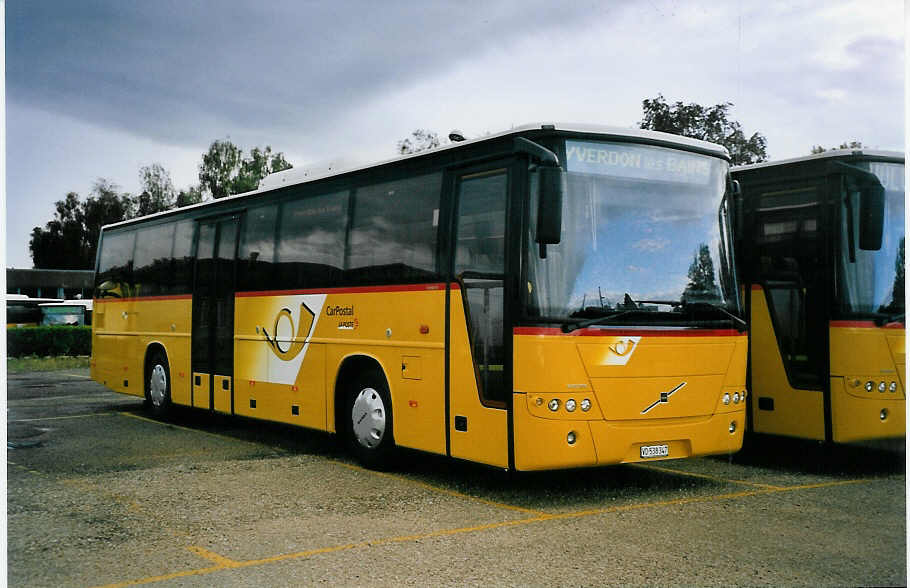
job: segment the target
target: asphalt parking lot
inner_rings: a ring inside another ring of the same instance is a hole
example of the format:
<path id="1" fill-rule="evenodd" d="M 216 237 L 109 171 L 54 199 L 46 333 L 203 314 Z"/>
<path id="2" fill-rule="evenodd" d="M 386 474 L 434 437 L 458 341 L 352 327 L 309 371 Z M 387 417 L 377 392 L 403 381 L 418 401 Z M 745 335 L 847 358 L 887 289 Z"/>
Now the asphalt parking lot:
<path id="1" fill-rule="evenodd" d="M 903 443 L 829 450 L 812 444 L 775 441 L 731 456 L 516 476 L 423 454 L 407 454 L 392 472 L 365 471 L 340 451 L 331 435 L 184 410 L 165 423 L 147 417 L 138 399 L 108 392 L 79 370 L 8 376 L 8 578 L 11 586 L 83 586 L 157 584 L 166 586 L 431 585 L 906 585 L 905 449 Z"/>

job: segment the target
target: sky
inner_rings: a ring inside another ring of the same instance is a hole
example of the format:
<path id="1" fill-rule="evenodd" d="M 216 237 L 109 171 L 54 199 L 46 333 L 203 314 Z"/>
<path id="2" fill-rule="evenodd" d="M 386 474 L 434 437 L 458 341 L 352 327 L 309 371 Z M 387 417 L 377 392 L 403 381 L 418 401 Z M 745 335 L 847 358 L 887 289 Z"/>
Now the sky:
<path id="1" fill-rule="evenodd" d="M 139 167 L 161 163 L 179 190 L 198 183 L 198 166 L 211 141 L 227 138 L 245 150 L 269 145 L 298 167 L 339 158 L 362 161 L 393 158 L 397 142 L 419 127 L 444 134 L 457 127 L 469 138 L 531 122 L 573 122 L 635 127 L 642 117 L 641 101 L 662 94 L 669 102 L 734 103 L 729 116 L 741 123 L 747 135 L 757 131 L 766 136 L 771 160 L 806 155 L 815 144 L 831 147 L 855 139 L 872 148 L 904 151 L 905 19 L 901 0 L 729 0 L 659 0 L 554 2 L 545 0 L 431 2 L 178 0 L 10 0 L 5 6 L 6 204 L 6 267 L 32 267 L 27 243 L 32 229 L 53 218 L 55 202 L 73 190 L 85 198 L 99 178 L 109 179 L 129 193 L 139 192 Z"/>

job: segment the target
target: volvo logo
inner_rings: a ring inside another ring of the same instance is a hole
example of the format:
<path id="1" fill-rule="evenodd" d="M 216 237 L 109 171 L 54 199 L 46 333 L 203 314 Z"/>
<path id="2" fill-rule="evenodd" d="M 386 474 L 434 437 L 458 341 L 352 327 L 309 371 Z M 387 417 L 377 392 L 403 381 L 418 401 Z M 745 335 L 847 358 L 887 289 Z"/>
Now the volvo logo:
<path id="1" fill-rule="evenodd" d="M 660 392 L 660 397 L 654 402 L 643 410 L 642 409 L 641 414 L 645 414 L 660 404 L 667 403 L 669 402 L 669 398 L 676 392 L 685 386 L 687 382 L 682 382 L 671 390 L 664 392 Z"/>

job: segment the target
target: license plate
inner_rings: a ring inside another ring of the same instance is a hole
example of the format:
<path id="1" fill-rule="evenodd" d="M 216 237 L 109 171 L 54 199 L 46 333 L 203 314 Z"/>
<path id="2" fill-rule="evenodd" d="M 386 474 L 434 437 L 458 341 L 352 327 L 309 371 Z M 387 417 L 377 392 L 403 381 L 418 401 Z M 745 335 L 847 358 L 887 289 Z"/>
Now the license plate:
<path id="1" fill-rule="evenodd" d="M 662 445 L 653 445 L 641 446 L 640 451 L 640 457 L 644 459 L 658 457 L 667 457 L 669 454 L 669 449 L 668 445 L 664 444 Z"/>

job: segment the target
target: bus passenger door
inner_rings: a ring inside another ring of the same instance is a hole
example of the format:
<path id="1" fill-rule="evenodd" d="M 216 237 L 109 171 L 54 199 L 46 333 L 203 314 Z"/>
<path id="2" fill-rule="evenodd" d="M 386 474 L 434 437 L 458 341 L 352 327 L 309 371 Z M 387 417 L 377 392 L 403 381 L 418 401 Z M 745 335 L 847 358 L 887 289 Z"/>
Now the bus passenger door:
<path id="1" fill-rule="evenodd" d="M 511 388 L 511 335 L 507 333 L 506 306 L 509 284 L 506 279 L 507 255 L 506 215 L 511 173 L 507 164 L 473 169 L 454 178 L 455 211 L 452 238 L 452 275 L 449 308 L 449 423 L 450 454 L 455 457 L 508 468 L 508 433 L 507 402 Z"/>
<path id="2" fill-rule="evenodd" d="M 233 413 L 233 353 L 235 261 L 237 237 L 237 217 L 199 221 L 193 301 L 192 356 L 193 385 L 192 390 L 192 406 L 227 413 Z"/>

